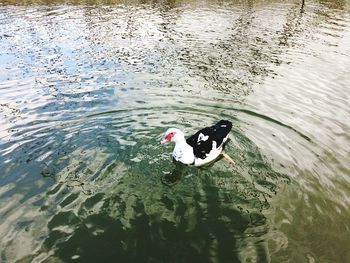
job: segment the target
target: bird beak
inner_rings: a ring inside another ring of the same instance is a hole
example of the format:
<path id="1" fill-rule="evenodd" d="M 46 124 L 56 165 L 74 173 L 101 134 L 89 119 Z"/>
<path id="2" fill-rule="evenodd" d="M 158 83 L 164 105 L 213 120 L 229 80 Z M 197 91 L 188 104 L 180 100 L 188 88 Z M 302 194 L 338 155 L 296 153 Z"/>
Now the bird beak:
<path id="1" fill-rule="evenodd" d="M 160 141 L 160 144 L 164 144 L 168 142 L 168 140 L 166 139 L 164 139 Z"/>

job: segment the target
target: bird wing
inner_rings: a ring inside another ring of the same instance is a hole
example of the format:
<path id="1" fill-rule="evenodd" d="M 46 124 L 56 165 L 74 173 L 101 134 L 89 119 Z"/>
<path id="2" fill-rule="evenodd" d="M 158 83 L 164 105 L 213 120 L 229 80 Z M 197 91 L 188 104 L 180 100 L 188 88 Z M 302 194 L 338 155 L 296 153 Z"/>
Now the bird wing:
<path id="1" fill-rule="evenodd" d="M 216 148 L 220 148 L 222 146 L 224 138 L 228 135 L 232 127 L 232 123 L 228 121 L 221 120 L 216 124 L 210 127 L 207 127 L 199 131 L 195 134 L 188 138 L 186 141 L 193 149 L 194 154 L 196 158 L 204 159 L 210 152 L 213 148 L 214 144 L 213 145 L 214 140 L 216 144 Z"/>

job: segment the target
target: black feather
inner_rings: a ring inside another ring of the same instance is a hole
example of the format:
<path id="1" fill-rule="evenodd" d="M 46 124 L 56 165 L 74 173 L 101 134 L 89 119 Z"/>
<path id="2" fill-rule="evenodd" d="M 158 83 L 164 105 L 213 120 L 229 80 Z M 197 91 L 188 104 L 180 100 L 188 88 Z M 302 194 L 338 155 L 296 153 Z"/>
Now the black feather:
<path id="1" fill-rule="evenodd" d="M 232 122 L 225 120 L 220 120 L 218 123 L 210 127 L 203 128 L 195 134 L 188 138 L 186 141 L 193 149 L 195 157 L 198 158 L 204 159 L 208 153 L 212 150 L 213 141 L 217 141 L 216 142 L 217 147 L 221 147 L 224 139 L 232 129 Z M 208 140 L 197 140 L 202 133 L 204 136 L 208 136 Z"/>

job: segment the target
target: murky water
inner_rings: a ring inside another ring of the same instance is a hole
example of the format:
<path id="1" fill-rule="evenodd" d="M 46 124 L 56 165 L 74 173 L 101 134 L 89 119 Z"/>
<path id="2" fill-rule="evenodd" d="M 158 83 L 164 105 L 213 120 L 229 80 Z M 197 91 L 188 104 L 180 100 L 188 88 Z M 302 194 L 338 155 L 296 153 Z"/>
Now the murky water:
<path id="1" fill-rule="evenodd" d="M 15 6 L 16 1 L 0 1 L 0 262 L 316 262 L 346 262 L 350 261 L 350 21 L 350 2 L 340 1 L 307 1 L 302 13 L 299 1 L 194 1 L 134 2 L 85 2 L 35 1 Z M 171 146 L 159 146 L 159 140 L 168 127 L 179 127 L 189 134 L 222 118 L 232 120 L 234 127 L 226 151 L 237 164 L 233 165 L 223 159 L 206 168 L 178 167 L 170 161 Z M 164 179 L 177 175 L 174 186 L 164 185 Z"/>

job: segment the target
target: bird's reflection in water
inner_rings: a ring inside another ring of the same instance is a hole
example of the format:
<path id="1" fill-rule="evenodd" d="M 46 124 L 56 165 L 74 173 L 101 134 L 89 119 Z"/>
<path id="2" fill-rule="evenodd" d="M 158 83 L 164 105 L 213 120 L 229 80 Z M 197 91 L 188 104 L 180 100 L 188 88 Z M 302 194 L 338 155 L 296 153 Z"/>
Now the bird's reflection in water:
<path id="1" fill-rule="evenodd" d="M 173 170 L 170 172 L 165 172 L 161 177 L 161 181 L 163 184 L 168 186 L 172 186 L 178 183 L 185 173 L 185 172 L 190 166 L 183 164 L 182 163 L 177 161 L 173 158 L 173 162 L 175 166 Z M 224 157 L 221 153 L 220 156 L 215 160 L 207 164 L 202 166 L 196 167 L 198 169 L 205 169 L 214 165 L 214 163 L 224 158 Z"/>
<path id="2" fill-rule="evenodd" d="M 185 171 L 187 166 L 179 162 L 178 162 L 174 159 L 173 158 L 173 162 L 175 166 L 173 170 L 171 172 L 167 172 L 161 176 L 161 181 L 164 185 L 171 186 L 175 185 L 178 181 L 179 182 Z"/>

